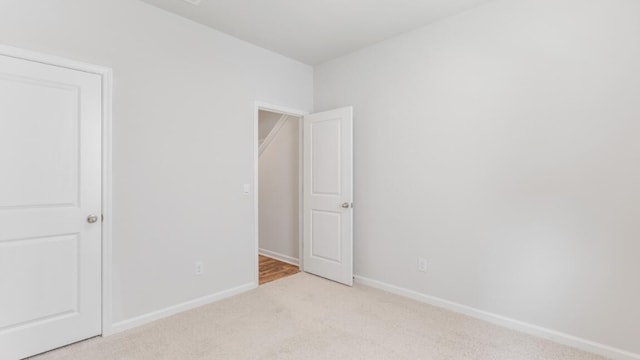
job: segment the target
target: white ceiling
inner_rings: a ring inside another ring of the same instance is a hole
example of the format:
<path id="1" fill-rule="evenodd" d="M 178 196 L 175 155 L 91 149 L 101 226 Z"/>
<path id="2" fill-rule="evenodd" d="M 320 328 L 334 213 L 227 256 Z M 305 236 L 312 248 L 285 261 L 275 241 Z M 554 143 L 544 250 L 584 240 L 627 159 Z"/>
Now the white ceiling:
<path id="1" fill-rule="evenodd" d="M 440 19 L 469 9 L 488 0 L 202 0 L 197 7 L 183 0 L 141 0 L 193 20 L 254 44 L 311 65 L 317 64 L 430 23 Z"/>

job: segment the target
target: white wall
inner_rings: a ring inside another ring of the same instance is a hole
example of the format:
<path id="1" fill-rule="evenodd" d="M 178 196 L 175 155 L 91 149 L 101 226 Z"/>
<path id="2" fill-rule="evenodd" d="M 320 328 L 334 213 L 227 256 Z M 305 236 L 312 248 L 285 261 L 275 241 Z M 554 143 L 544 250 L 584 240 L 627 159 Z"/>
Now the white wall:
<path id="1" fill-rule="evenodd" d="M 294 262 L 299 260 L 299 143 L 300 119 L 290 116 L 272 141 L 260 156 L 259 161 L 259 246 L 261 250 L 266 250 L 265 254 L 275 256 L 282 260 Z"/>
<path id="2" fill-rule="evenodd" d="M 114 227 L 113 231 L 114 281 L 114 321 L 118 322 L 210 294 L 253 282 L 255 265 L 251 198 L 242 194 L 243 184 L 252 182 L 254 100 L 258 100 L 299 109 L 312 110 L 312 68 L 137 1 L 123 0 L 4 0 L 0 2 L 0 43 L 114 68 Z M 197 278 L 194 274 L 196 260 L 203 260 L 205 273 Z"/>
<path id="3" fill-rule="evenodd" d="M 353 104 L 355 113 L 355 272 L 359 275 L 640 354 L 640 260 L 640 15 L 640 1 L 630 0 L 497 0 L 459 15 L 318 66 L 315 70 L 315 111 Z M 417 272 L 417 255 L 429 260 L 428 274 Z"/>
<path id="4" fill-rule="evenodd" d="M 259 110 L 258 135 L 259 142 L 265 139 L 283 115 L 278 113 L 271 112 L 263 110 Z"/>

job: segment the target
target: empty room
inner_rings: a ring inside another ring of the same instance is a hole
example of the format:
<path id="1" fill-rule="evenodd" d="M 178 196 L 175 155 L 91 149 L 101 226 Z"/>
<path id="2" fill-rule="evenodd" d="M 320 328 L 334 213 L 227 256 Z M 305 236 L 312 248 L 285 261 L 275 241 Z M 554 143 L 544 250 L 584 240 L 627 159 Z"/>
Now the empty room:
<path id="1" fill-rule="evenodd" d="M 424 359 L 499 360 L 640 360 L 640 0 L 0 0 L 0 360 Z"/>

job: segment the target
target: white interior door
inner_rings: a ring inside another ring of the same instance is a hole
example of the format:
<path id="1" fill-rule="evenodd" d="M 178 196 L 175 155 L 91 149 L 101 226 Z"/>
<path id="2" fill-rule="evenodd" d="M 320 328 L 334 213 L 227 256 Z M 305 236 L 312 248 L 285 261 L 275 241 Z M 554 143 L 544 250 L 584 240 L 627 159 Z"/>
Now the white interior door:
<path id="1" fill-rule="evenodd" d="M 0 359 L 19 359 L 100 334 L 101 320 L 101 158 L 102 81 L 99 75 L 0 55 Z M 88 219 L 91 214 L 97 218 Z"/>
<path id="2" fill-rule="evenodd" d="M 353 211 L 352 207 L 353 187 L 353 131 L 352 108 L 348 107 L 304 116 L 304 182 L 303 186 L 304 200 L 303 211 L 304 221 L 303 250 L 304 256 L 303 263 L 304 271 L 311 273 L 351 286 L 353 282 Z"/>

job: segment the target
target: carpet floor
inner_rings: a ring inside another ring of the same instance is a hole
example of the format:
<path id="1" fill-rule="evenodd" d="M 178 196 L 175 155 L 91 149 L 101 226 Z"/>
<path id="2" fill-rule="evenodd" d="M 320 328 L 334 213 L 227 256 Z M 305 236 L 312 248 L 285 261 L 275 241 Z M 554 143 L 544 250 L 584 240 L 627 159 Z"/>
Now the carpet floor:
<path id="1" fill-rule="evenodd" d="M 265 285 L 249 292 L 105 338 L 94 338 L 37 356 L 33 360 L 133 360 L 294 359 L 298 360 L 313 359 L 434 359 L 513 360 L 522 359 L 593 360 L 602 358 L 561 345 L 428 305 L 360 285 L 351 288 L 304 273 L 300 273 Z"/>

